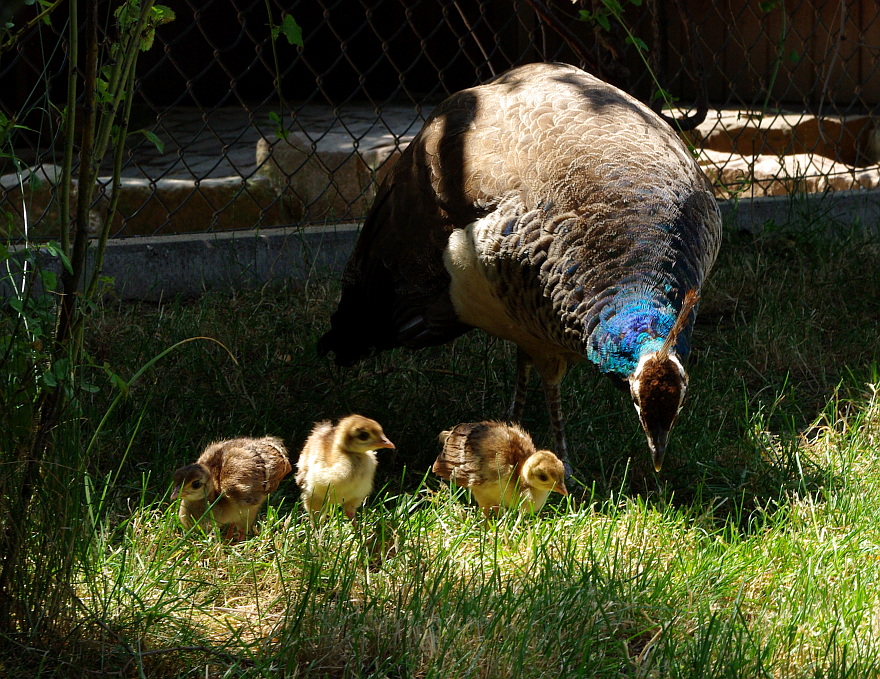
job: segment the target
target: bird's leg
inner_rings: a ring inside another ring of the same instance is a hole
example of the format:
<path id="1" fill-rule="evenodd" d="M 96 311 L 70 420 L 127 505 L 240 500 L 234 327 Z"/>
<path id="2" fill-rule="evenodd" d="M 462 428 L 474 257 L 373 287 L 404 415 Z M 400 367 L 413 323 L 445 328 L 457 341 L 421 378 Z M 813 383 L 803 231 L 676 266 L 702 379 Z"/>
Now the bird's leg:
<path id="1" fill-rule="evenodd" d="M 564 425 L 561 402 L 561 391 L 559 382 L 545 382 L 544 385 L 550 420 L 556 446 L 555 453 L 564 464 L 566 480 L 570 478 L 572 474 L 572 469 L 569 460 Z"/>
<path id="2" fill-rule="evenodd" d="M 555 454 L 563 462 L 565 471 L 565 479 L 568 480 L 572 474 L 572 469 L 569 461 L 561 402 L 561 383 L 566 371 L 567 365 L 566 360 L 558 355 L 551 354 L 537 357 L 532 359 L 534 364 L 540 375 L 544 389 L 548 407 L 550 421 L 556 447 Z"/>
<path id="3" fill-rule="evenodd" d="M 517 348 L 517 372 L 513 400 L 509 412 L 509 418 L 511 422 L 520 423 L 524 410 L 528 381 L 532 366 L 531 360 L 528 356 L 522 349 Z"/>

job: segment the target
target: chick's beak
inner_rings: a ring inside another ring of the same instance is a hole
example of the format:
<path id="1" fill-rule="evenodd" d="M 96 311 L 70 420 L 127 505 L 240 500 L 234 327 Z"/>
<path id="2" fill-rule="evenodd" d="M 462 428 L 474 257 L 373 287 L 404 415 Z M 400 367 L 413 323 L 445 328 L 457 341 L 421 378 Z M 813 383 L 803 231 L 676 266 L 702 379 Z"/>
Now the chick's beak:
<path id="1" fill-rule="evenodd" d="M 377 447 L 380 448 L 392 449 L 396 449 L 395 445 L 386 437 L 382 435 L 381 442 Z"/>
<path id="2" fill-rule="evenodd" d="M 180 494 L 181 487 L 180 486 L 175 486 L 171 495 L 171 501 L 177 500 Z"/>
<path id="3" fill-rule="evenodd" d="M 557 482 L 553 489 L 553 490 L 559 493 L 564 496 L 568 496 L 568 492 L 567 488 L 563 482 Z"/>

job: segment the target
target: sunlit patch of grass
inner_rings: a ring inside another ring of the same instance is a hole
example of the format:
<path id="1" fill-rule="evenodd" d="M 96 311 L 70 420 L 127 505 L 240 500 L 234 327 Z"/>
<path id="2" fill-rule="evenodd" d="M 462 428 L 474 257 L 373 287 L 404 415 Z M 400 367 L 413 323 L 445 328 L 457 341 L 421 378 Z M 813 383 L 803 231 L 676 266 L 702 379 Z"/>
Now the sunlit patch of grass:
<path id="1" fill-rule="evenodd" d="M 209 336 L 224 344 L 192 342 L 165 356 L 131 388 L 99 434 L 88 466 L 92 486 L 112 478 L 95 533 L 78 553 L 75 623 L 55 647 L 63 662 L 29 652 L 24 644 L 0 652 L 3 671 L 13 657 L 20 676 L 87 676 L 97 670 L 135 676 L 493 677 L 876 677 L 880 641 L 880 407 L 877 351 L 880 320 L 880 249 L 868 238 L 773 230 L 729 238 L 702 297 L 690 364 L 691 388 L 662 473 L 655 474 L 630 400 L 587 364 L 573 367 L 563 384 L 567 429 L 577 474 L 568 498 L 554 496 L 538 517 L 509 514 L 487 521 L 462 489 L 454 491 L 427 472 L 439 449 L 436 433 L 459 422 L 504 417 L 512 389 L 514 354 L 506 344 L 476 332 L 427 351 L 389 351 L 351 369 L 338 369 L 314 352 L 337 296 L 335 284 L 318 282 L 156 305 L 110 305 L 97 309 L 90 353 L 126 378 L 166 348 L 188 337 Z M 304 516 L 292 477 L 270 499 L 255 537 L 230 545 L 212 533 L 182 530 L 168 496 L 171 473 L 213 440 L 241 435 L 281 435 L 295 456 L 315 421 L 355 411 L 378 419 L 398 449 L 381 452 L 376 490 L 353 524 L 336 514 L 315 529 Z M 524 421 L 540 447 L 552 444 L 540 387 L 533 383 Z M 84 427 L 107 413 L 109 388 L 90 397 Z"/>

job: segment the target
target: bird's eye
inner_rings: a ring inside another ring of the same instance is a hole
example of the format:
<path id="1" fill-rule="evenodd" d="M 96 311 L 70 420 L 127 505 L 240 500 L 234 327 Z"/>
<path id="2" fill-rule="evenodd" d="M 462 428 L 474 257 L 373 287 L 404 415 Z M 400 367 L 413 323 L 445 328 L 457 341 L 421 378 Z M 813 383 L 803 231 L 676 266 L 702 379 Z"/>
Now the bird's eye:
<path id="1" fill-rule="evenodd" d="M 356 436 L 357 439 L 361 441 L 365 441 L 369 439 L 369 435 L 368 431 L 360 430 Z"/>
<path id="2" fill-rule="evenodd" d="M 539 479 L 542 481 L 547 481 L 548 479 L 547 475 L 542 473 L 540 474 L 539 475 Z"/>
<path id="3" fill-rule="evenodd" d="M 198 489 L 203 485 L 201 481 L 196 480 L 196 481 L 193 482 L 191 486 L 194 489 Z"/>

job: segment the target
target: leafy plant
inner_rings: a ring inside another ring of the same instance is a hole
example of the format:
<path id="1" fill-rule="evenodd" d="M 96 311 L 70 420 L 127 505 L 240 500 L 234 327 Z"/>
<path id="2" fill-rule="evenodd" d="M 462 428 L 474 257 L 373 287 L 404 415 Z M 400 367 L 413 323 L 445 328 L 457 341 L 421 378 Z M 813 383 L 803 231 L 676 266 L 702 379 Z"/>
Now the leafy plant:
<path id="1" fill-rule="evenodd" d="M 271 35 L 270 44 L 272 52 L 275 75 L 275 87 L 279 97 L 279 103 L 282 107 L 281 113 L 270 111 L 268 116 L 274 128 L 276 135 L 279 139 L 287 139 L 288 131 L 284 126 L 283 118 L 283 106 L 284 98 L 281 91 L 281 73 L 276 44 L 280 37 L 284 37 L 290 45 L 303 47 L 304 43 L 301 28 L 291 14 L 285 14 L 280 24 L 275 24 L 273 19 L 271 6 L 269 0 L 265 0 L 266 10 L 269 21 L 270 35 Z"/>
<path id="2" fill-rule="evenodd" d="M 579 19 L 597 25 L 606 32 L 611 31 L 611 24 L 612 18 L 626 33 L 625 43 L 634 47 L 656 87 L 651 99 L 662 99 L 667 106 L 671 106 L 677 99 L 661 85 L 648 59 L 649 48 L 645 41 L 635 35 L 624 19 L 625 4 L 629 4 L 635 7 L 641 7 L 644 0 L 601 0 L 603 6 L 595 11 L 579 10 Z"/>
<path id="3" fill-rule="evenodd" d="M 77 600 L 68 584 L 70 574 L 94 532 L 99 515 L 82 515 L 92 507 L 91 460 L 79 443 L 82 439 L 83 396 L 98 391 L 85 349 L 85 325 L 104 280 L 101 274 L 104 250 L 118 200 L 121 168 L 131 108 L 138 53 L 151 47 L 156 29 L 174 18 L 173 11 L 150 0 L 125 0 L 108 18 L 116 33 L 108 43 L 98 40 L 99 1 L 69 2 L 67 101 L 61 109 L 63 156 L 58 201 L 60 242 L 37 245 L 27 240 L 13 247 L 10 243 L 0 248 L 0 463 L 0 632 L 10 638 L 22 635 L 33 640 L 56 632 L 68 622 Z M 103 215 L 91 263 L 88 257 L 91 209 L 95 194 L 98 168 L 114 144 L 110 207 Z M 0 143 L 23 176 L 23 167 L 11 151 L 19 125 L 5 116 L 0 122 Z M 74 129 L 82 129 L 79 146 L 76 211 L 72 209 L 71 183 L 74 176 Z M 26 27 L 47 20 L 59 4 L 40 1 L 40 12 Z M 81 82 L 83 103 L 81 120 L 76 121 Z M 79 61 L 80 47 L 84 47 L 83 64 Z"/>

